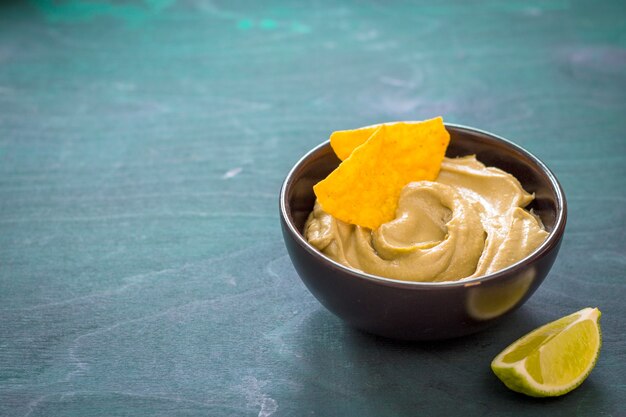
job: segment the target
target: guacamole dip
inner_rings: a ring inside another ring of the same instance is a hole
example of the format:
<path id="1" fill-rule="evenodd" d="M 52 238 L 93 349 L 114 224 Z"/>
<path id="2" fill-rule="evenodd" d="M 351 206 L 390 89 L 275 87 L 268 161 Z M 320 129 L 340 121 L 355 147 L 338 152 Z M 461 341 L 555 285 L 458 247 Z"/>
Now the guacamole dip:
<path id="1" fill-rule="evenodd" d="M 327 214 L 317 202 L 305 225 L 305 237 L 315 247 L 332 259 L 346 266 L 383 277 L 414 281 L 453 281 L 485 275 L 507 267 L 524 258 L 537 248 L 548 236 L 539 218 L 523 208 L 533 200 L 533 196 L 525 191 L 515 177 L 497 168 L 487 167 L 472 156 L 453 159 L 444 158 L 438 178 L 434 181 L 411 182 L 403 188 L 394 220 L 383 224 L 375 230 L 345 223 Z"/>

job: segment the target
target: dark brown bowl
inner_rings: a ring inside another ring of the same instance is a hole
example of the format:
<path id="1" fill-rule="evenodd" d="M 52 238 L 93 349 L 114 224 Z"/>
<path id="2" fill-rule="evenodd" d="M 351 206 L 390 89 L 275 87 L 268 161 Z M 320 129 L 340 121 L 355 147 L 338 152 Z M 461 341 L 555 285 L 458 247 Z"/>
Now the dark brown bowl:
<path id="1" fill-rule="evenodd" d="M 308 243 L 302 233 L 305 222 L 314 205 L 313 185 L 328 175 L 339 163 L 328 141 L 316 147 L 297 162 L 284 181 L 280 195 L 280 219 L 286 247 L 297 272 L 308 289 L 327 309 L 354 327 L 382 336 L 408 340 L 429 340 L 456 337 L 479 331 L 501 319 L 523 304 L 535 291 L 547 275 L 557 255 L 565 228 L 567 212 L 565 196 L 556 178 L 540 160 L 522 148 L 493 134 L 464 126 L 445 124 L 451 139 L 446 155 L 452 157 L 473 154 L 486 165 L 500 168 L 514 175 L 528 192 L 535 193 L 535 199 L 529 207 L 540 217 L 550 234 L 544 243 L 528 257 L 507 268 L 486 276 L 455 282 L 426 283 L 395 280 L 369 274 L 348 268 L 328 258 Z"/>

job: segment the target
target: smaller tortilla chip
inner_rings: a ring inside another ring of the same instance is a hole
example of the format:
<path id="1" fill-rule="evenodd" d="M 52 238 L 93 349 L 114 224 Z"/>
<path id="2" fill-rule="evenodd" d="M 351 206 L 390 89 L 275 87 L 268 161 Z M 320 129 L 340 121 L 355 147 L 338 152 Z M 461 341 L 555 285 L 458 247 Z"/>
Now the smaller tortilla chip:
<path id="1" fill-rule="evenodd" d="M 367 141 L 371 136 L 381 125 L 372 125 L 374 126 L 363 127 L 358 129 L 337 131 L 333 132 L 330 137 L 330 143 L 333 150 L 339 159 L 343 161 L 349 157 L 353 150 Z"/>
<path id="2" fill-rule="evenodd" d="M 424 180 L 436 180 L 450 137 L 443 124 L 441 117 L 418 123 L 398 123 L 376 126 L 374 131 L 362 144 L 358 145 L 340 165 L 323 180 L 314 186 L 314 191 L 319 202 L 326 212 L 345 222 L 369 228 L 374 230 L 383 223 L 393 220 L 402 188 L 410 182 Z"/>

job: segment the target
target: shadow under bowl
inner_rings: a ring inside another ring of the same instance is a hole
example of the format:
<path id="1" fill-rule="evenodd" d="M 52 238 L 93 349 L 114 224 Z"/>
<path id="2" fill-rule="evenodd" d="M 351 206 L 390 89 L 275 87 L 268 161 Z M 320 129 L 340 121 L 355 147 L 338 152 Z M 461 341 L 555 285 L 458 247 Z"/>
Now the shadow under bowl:
<path id="1" fill-rule="evenodd" d="M 285 244 L 296 271 L 310 292 L 330 311 L 356 328 L 385 337 L 407 340 L 433 340 L 463 336 L 486 328 L 514 311 L 530 297 L 546 277 L 558 253 L 565 227 L 567 212 L 566 201 L 561 187 L 554 175 L 539 159 L 520 147 L 500 137 L 484 131 L 458 125 L 445 124 L 451 138 L 446 156 L 453 157 L 473 154 L 487 166 L 495 166 L 515 176 L 527 191 L 536 195 L 534 201 L 527 207 L 540 217 L 549 235 L 542 245 L 526 258 L 498 272 L 480 277 L 461 281 L 432 283 L 403 281 L 373 275 L 343 266 L 327 257 L 307 242 L 303 235 L 304 224 L 316 201 L 312 186 L 328 175 L 340 162 L 333 152 L 328 141 L 311 150 L 290 171 L 282 186 L 279 203 L 281 223 Z"/>

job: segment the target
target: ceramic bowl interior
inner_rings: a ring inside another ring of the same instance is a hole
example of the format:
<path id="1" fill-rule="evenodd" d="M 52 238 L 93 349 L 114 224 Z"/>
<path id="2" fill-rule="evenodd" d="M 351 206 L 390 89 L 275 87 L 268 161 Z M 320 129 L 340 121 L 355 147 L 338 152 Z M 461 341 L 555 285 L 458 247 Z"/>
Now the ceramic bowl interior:
<path id="1" fill-rule="evenodd" d="M 445 124 L 452 138 L 446 154 L 451 157 L 475 154 L 478 160 L 489 166 L 498 167 L 515 176 L 527 192 L 535 193 L 535 199 L 527 208 L 532 210 L 539 216 L 550 235 L 542 245 L 525 259 L 496 273 L 472 279 L 453 282 L 431 283 L 408 282 L 380 277 L 348 268 L 328 258 L 306 242 L 302 234 L 305 222 L 314 204 L 313 185 L 328 175 L 340 163 L 327 141 L 305 155 L 292 169 L 283 183 L 280 196 L 280 214 L 285 244 L 298 274 L 309 290 L 326 308 L 351 325 L 366 331 L 388 337 L 412 340 L 425 340 L 455 337 L 481 330 L 514 311 L 528 299 L 547 275 L 557 255 L 565 226 L 567 213 L 566 202 L 562 189 L 554 175 L 539 159 L 515 144 L 493 134 L 464 126 Z"/>

